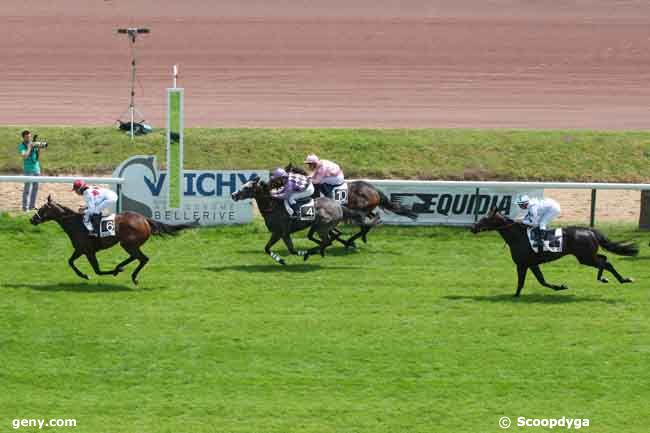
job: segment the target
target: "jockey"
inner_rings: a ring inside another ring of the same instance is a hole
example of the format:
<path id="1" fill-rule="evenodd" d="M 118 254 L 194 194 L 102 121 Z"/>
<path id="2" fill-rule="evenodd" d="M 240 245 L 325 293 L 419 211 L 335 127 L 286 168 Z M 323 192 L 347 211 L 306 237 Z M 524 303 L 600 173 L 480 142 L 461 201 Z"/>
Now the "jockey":
<path id="1" fill-rule="evenodd" d="M 285 200 L 290 206 L 291 212 L 289 213 L 292 218 L 298 218 L 298 211 L 293 207 L 299 199 L 307 198 L 312 196 L 314 192 L 314 187 L 309 178 L 303 175 L 296 173 L 287 173 L 283 168 L 277 168 L 271 172 L 270 179 L 272 183 L 275 181 L 281 181 L 282 186 L 276 189 L 271 190 L 271 197 Z"/>
<path id="2" fill-rule="evenodd" d="M 334 187 L 341 185 L 345 182 L 344 175 L 339 165 L 334 162 L 327 160 L 320 160 L 315 154 L 311 154 L 306 157 L 304 162 L 312 172 L 310 176 L 312 182 L 320 191 L 323 195 L 330 198 L 331 193 Z"/>
<path id="3" fill-rule="evenodd" d="M 94 186 L 90 188 L 84 181 L 79 179 L 74 181 L 73 186 L 73 191 L 79 195 L 83 196 L 86 203 L 86 209 L 84 215 L 83 222 L 90 236 L 99 236 L 99 227 L 103 210 L 108 208 L 116 203 L 118 198 L 117 194 L 112 190 Z M 94 222 L 96 229 L 92 226 Z"/>
<path id="4" fill-rule="evenodd" d="M 560 215 L 560 205 L 554 200 L 549 198 L 541 199 L 534 198 L 530 199 L 526 194 L 518 196 L 516 203 L 520 209 L 528 211 L 522 219 L 523 224 L 536 228 L 534 231 L 539 249 L 538 254 L 542 255 L 543 237 L 543 231 L 546 230 L 551 221 Z"/>

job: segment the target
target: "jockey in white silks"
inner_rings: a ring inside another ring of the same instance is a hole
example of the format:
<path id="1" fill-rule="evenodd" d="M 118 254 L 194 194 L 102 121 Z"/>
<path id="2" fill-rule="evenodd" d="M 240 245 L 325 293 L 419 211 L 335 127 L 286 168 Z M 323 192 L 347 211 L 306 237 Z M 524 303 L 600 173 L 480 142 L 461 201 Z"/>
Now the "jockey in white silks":
<path id="1" fill-rule="evenodd" d="M 320 191 L 323 195 L 330 198 L 331 193 L 334 187 L 341 185 L 345 182 L 344 174 L 339 165 L 332 161 L 319 159 L 315 154 L 309 154 L 304 161 L 311 171 L 310 177 L 312 182 Z"/>
<path id="2" fill-rule="evenodd" d="M 96 186 L 90 187 L 82 180 L 75 180 L 73 184 L 73 189 L 78 195 L 82 195 L 86 203 L 86 209 L 84 215 L 83 222 L 90 236 L 98 236 L 99 226 L 99 222 L 101 219 L 102 211 L 116 204 L 118 197 L 116 193 L 109 189 L 97 187 Z M 93 218 L 96 222 L 97 232 L 93 226 Z"/>
<path id="3" fill-rule="evenodd" d="M 561 211 L 560 206 L 555 200 L 548 198 L 539 199 L 537 198 L 529 198 L 526 194 L 518 196 L 516 203 L 520 209 L 527 211 L 521 220 L 523 223 L 536 229 L 535 231 L 537 243 L 541 246 L 543 241 L 543 231 L 547 229 L 552 220 L 559 216 Z M 538 253 L 542 254 L 542 249 L 540 246 Z"/>

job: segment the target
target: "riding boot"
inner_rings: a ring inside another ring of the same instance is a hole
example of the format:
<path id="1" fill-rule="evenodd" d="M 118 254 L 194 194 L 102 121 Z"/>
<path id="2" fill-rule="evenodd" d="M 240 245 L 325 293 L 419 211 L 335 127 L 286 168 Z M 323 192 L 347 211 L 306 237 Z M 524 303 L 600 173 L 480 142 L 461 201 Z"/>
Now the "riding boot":
<path id="1" fill-rule="evenodd" d="M 100 214 L 96 214 L 91 217 L 91 219 L 92 223 L 94 236 L 99 237 L 100 237 L 101 223 L 102 215 Z"/>
<path id="2" fill-rule="evenodd" d="M 536 228 L 536 239 L 538 247 L 537 255 L 540 257 L 543 255 L 544 249 L 544 244 L 543 231 L 540 227 Z"/>
<path id="3" fill-rule="evenodd" d="M 291 205 L 290 206 L 293 211 L 293 214 L 289 217 L 292 219 L 298 219 L 300 215 L 300 205 L 299 203 L 295 203 Z"/>

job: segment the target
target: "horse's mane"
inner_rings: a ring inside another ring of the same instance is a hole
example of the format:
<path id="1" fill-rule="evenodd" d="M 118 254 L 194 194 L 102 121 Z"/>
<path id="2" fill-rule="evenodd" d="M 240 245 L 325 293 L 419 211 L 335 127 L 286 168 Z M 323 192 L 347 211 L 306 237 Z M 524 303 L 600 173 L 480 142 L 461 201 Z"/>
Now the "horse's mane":
<path id="1" fill-rule="evenodd" d="M 63 216 L 69 216 L 82 215 L 72 209 L 65 206 L 57 202 L 53 201 L 51 203 L 55 206 L 59 208 L 64 211 Z"/>

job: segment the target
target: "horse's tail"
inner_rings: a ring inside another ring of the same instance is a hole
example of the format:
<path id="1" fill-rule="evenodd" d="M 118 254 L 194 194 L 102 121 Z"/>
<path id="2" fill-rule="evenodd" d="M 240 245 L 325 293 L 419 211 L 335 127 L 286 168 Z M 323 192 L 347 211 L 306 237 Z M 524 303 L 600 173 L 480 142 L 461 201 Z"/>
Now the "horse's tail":
<path id="1" fill-rule="evenodd" d="M 615 254 L 625 256 L 634 256 L 638 255 L 639 251 L 638 245 L 629 241 L 615 242 L 610 240 L 603 234 L 597 230 L 592 230 L 600 245 L 606 250 Z"/>
<path id="2" fill-rule="evenodd" d="M 412 220 L 416 220 L 418 218 L 418 214 L 397 203 L 392 202 L 381 190 L 377 189 L 376 190 L 380 197 L 380 201 L 379 206 L 384 209 L 392 212 L 398 215 L 407 217 Z"/>
<path id="3" fill-rule="evenodd" d="M 194 228 L 197 226 L 197 222 L 190 224 L 179 224 L 175 225 L 167 224 L 148 218 L 146 219 L 149 224 L 153 235 L 160 235 L 164 236 L 171 235 L 177 235 L 179 231 L 185 229 Z"/>

